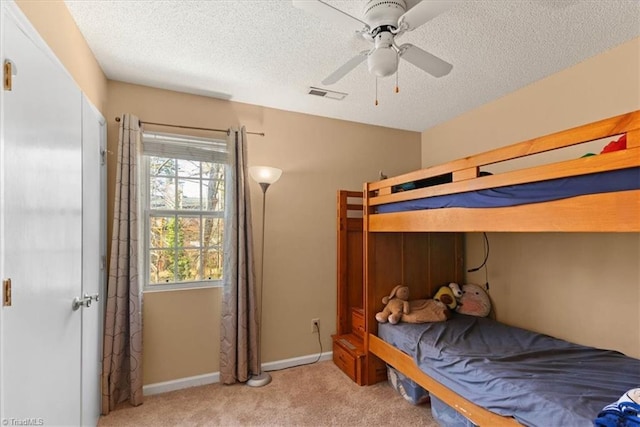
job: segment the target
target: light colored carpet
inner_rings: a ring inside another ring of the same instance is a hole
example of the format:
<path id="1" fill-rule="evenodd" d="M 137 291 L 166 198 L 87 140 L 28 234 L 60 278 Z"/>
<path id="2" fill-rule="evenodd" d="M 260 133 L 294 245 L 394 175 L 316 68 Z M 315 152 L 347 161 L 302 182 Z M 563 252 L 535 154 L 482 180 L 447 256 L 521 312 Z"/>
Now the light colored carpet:
<path id="1" fill-rule="evenodd" d="M 315 364 L 272 372 L 273 382 L 263 388 L 253 388 L 243 385 L 226 386 L 215 384 L 187 389 L 146 397 L 144 404 L 138 407 L 123 405 L 108 415 L 100 418 L 99 426 L 302 426 L 363 426 L 406 425 L 436 427 L 437 423 L 432 418 L 429 405 L 413 406 L 396 393 L 386 382 L 362 387 L 354 383 L 329 360 Z"/>

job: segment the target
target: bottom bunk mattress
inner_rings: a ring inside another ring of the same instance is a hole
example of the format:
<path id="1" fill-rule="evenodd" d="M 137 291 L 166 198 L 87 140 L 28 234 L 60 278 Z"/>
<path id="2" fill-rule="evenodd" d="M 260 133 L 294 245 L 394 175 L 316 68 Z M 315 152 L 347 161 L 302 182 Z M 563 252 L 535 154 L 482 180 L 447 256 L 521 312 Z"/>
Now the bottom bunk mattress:
<path id="1" fill-rule="evenodd" d="M 380 324 L 377 336 L 413 357 L 423 372 L 465 398 L 497 414 L 514 417 L 520 423 L 533 426 L 589 426 L 605 406 L 617 400 L 628 390 L 640 386 L 640 361 L 615 351 L 598 349 L 579 345 L 545 335 L 506 325 L 491 319 L 456 314 L 446 322 L 415 324 L 400 323 L 396 325 Z"/>

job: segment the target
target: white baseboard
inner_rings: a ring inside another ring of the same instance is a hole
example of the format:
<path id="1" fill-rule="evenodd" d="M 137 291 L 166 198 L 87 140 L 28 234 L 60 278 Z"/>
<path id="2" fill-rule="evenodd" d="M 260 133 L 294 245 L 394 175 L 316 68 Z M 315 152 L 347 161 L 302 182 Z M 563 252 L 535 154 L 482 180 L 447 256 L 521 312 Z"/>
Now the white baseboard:
<path id="1" fill-rule="evenodd" d="M 211 373 L 157 383 L 146 385 L 143 388 L 143 395 L 148 396 L 177 390 L 216 383 L 220 381 L 219 371 Z M 319 359 L 317 354 L 265 363 L 262 364 L 262 368 L 265 372 L 284 369 L 312 363 Z M 320 353 L 319 361 L 332 360 L 332 352 Z"/>
<path id="2" fill-rule="evenodd" d="M 277 370 L 294 367 L 315 362 L 316 360 L 320 361 L 331 360 L 333 352 L 325 352 L 318 355 L 318 354 L 305 356 L 277 361 L 273 362 L 263 363 L 262 366 L 263 371 L 269 372 L 270 371 Z M 318 360 L 319 355 L 320 357 Z"/>
<path id="3" fill-rule="evenodd" d="M 143 395 L 148 396 L 173 391 L 198 386 L 206 385 L 216 383 L 220 381 L 219 376 L 219 372 L 212 373 L 189 377 L 146 385 L 143 386 Z"/>

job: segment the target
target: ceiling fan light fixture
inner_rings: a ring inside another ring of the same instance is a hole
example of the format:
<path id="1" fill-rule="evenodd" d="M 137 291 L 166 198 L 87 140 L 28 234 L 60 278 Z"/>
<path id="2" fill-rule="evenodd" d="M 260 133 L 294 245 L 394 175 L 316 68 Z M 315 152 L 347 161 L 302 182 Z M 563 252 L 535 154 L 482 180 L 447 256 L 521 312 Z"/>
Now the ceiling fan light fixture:
<path id="1" fill-rule="evenodd" d="M 377 48 L 368 56 L 367 60 L 369 72 L 379 77 L 386 77 L 395 73 L 398 66 L 398 56 L 396 50 L 390 47 L 386 48 Z"/>
<path id="2" fill-rule="evenodd" d="M 448 10 L 462 0 L 367 0 L 364 11 L 364 21 L 356 18 L 329 4 L 324 0 L 292 0 L 295 6 L 321 16 L 326 17 L 343 26 L 356 27 L 356 32 L 375 45 L 372 49 L 362 51 L 350 59 L 322 81 L 322 85 L 329 85 L 337 82 L 367 59 L 369 72 L 378 78 L 390 76 L 397 72 L 399 59 L 405 60 L 434 77 L 442 77 L 448 74 L 454 66 L 444 60 L 409 43 L 398 46 L 395 39 L 419 27 Z"/>

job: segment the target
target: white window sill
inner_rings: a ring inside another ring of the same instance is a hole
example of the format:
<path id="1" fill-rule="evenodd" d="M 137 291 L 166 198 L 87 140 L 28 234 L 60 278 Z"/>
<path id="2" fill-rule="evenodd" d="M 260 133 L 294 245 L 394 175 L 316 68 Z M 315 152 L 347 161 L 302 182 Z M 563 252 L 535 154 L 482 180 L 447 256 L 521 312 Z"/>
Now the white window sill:
<path id="1" fill-rule="evenodd" d="M 216 288 L 222 288 L 223 285 L 221 281 L 219 282 L 197 282 L 185 284 L 162 284 L 148 285 L 143 289 L 143 293 L 147 293 L 169 291 L 177 291 L 205 289 Z"/>

